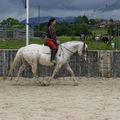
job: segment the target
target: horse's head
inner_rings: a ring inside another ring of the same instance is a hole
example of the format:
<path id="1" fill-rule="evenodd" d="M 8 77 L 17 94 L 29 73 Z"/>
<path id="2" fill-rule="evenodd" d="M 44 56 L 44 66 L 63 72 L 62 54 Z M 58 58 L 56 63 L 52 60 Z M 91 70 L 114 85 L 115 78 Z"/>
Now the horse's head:
<path id="1" fill-rule="evenodd" d="M 82 57 L 86 62 L 87 58 L 87 55 L 88 47 L 86 43 L 84 42 L 81 47 L 81 44 L 78 48 L 78 52 L 79 56 L 83 56 Z"/>

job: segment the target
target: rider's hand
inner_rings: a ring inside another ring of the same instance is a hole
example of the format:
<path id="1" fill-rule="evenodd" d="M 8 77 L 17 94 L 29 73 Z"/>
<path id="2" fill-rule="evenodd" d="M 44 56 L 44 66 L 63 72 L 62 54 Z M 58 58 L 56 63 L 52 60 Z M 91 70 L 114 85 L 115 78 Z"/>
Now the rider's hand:
<path id="1" fill-rule="evenodd" d="M 57 40 L 56 43 L 59 44 L 60 44 L 60 40 Z"/>

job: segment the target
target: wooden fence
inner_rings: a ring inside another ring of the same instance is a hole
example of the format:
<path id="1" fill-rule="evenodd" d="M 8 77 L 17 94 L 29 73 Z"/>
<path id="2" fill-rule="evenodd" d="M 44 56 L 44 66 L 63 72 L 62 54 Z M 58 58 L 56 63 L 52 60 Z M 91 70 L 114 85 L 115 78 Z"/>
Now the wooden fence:
<path id="1" fill-rule="evenodd" d="M 71 57 L 70 64 L 72 68 L 75 73 L 76 76 L 96 77 L 119 77 L 120 75 L 120 51 L 89 51 L 88 54 L 88 58 L 86 62 L 81 59 L 77 54 L 75 54 Z M 10 64 L 11 64 L 14 58 L 17 51 L 18 50 L 11 50 L 13 49 L 7 50 L 1 49 L 0 52 L 0 76 L 7 76 L 10 68 Z M 41 76 L 50 76 L 52 74 L 53 68 L 54 67 L 48 67 L 40 65 L 38 65 L 38 75 Z M 32 77 L 31 70 L 31 68 L 26 68 L 28 69 L 23 72 L 22 76 L 27 77 Z M 59 76 L 67 76 L 68 74 L 68 72 L 63 68 L 62 68 L 59 73 Z M 18 67 L 19 69 L 20 64 L 18 64 L 16 69 L 13 73 L 12 76 L 16 76 L 16 75 L 18 71 Z"/>

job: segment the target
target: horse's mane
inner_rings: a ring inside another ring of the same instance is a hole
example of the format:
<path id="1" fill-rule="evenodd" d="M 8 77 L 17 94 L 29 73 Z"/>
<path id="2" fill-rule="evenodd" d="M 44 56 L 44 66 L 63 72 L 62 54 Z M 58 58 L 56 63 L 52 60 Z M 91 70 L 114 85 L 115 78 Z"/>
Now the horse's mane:
<path id="1" fill-rule="evenodd" d="M 85 43 L 81 41 L 70 41 L 68 42 L 63 43 L 60 45 L 71 46 L 81 44 Z"/>

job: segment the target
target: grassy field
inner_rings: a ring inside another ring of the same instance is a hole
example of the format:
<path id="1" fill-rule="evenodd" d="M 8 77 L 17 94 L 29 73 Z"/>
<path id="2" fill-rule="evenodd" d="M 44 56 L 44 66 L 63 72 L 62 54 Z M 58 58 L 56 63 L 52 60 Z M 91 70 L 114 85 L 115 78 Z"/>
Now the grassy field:
<path id="1" fill-rule="evenodd" d="M 6 39 L 8 40 L 4 39 L 0 39 L 0 49 L 14 49 L 19 48 L 25 46 L 25 40 L 18 40 Z M 78 40 L 79 40 L 79 37 L 72 37 L 72 38 L 68 36 L 62 36 L 58 37 L 62 43 L 65 42 L 73 40 L 71 39 Z M 29 42 L 31 43 L 29 44 L 43 44 L 44 42 L 44 40 L 39 38 L 31 38 Z"/>
<path id="2" fill-rule="evenodd" d="M 89 37 L 87 41 L 87 43 L 89 47 L 89 49 L 96 50 L 116 50 L 116 49 L 120 50 L 120 37 L 117 36 L 115 37 L 114 38 L 109 45 L 106 44 L 102 42 L 94 42 L 93 43 L 92 38 Z M 93 29 L 90 31 L 94 34 L 95 33 L 98 35 L 102 34 L 101 35 L 107 34 L 108 30 L 104 28 L 100 28 L 98 29 Z M 112 49 L 111 43 L 115 43 L 116 44 L 114 49 L 113 47 Z"/>
<path id="3" fill-rule="evenodd" d="M 100 34 L 107 34 L 107 29 L 103 28 L 98 28 L 100 29 L 93 29 L 89 30 L 93 33 Z"/>
<path id="4" fill-rule="evenodd" d="M 17 49 L 21 47 L 25 46 L 25 40 L 9 40 L 11 39 L 7 40 L 2 40 L 4 39 L 0 40 L 0 49 Z M 91 36 L 89 36 L 87 41 L 85 42 L 87 43 L 90 50 L 115 50 L 110 46 L 112 45 L 108 45 L 102 42 L 95 42 L 93 41 Z M 62 36 L 60 36 L 59 39 L 60 39 L 62 43 L 69 41 L 74 41 L 72 40 L 78 41 L 81 39 L 78 37 Z M 30 39 L 30 44 L 43 44 L 44 40 L 42 39 L 38 39 L 36 38 L 32 39 L 34 38 Z M 119 42 L 118 44 L 119 40 L 118 40 L 119 38 L 118 37 L 114 39 L 113 42 L 115 42 L 115 39 L 117 39 L 117 49 L 120 49 Z"/>
<path id="5" fill-rule="evenodd" d="M 10 39 L 4 40 L 6 39 L 0 39 L 0 49 L 17 49 L 21 47 L 25 46 L 25 40 L 14 40 Z M 92 36 L 88 36 L 88 38 L 86 42 L 88 44 L 89 50 L 112 50 L 116 49 L 116 48 L 113 49 L 111 46 L 111 45 L 112 44 L 108 45 L 102 42 L 95 42 L 92 40 Z M 69 41 L 77 41 L 75 40 L 79 41 L 80 39 L 80 37 L 76 36 L 60 36 L 58 37 L 61 42 L 63 43 Z M 44 42 L 44 40 L 39 38 L 31 38 L 30 40 L 30 44 L 43 44 Z M 93 33 L 100 34 L 105 34 L 107 33 L 107 29 L 94 29 L 90 31 Z M 117 43 L 117 49 L 119 49 L 120 49 L 120 47 L 119 43 L 120 39 L 119 37 L 115 37 L 113 41 L 111 42 L 115 42 Z"/>
<path id="6" fill-rule="evenodd" d="M 25 46 L 26 42 L 25 44 L 25 38 L 24 40 L 20 40 L 6 39 L 0 39 L 0 49 L 17 49 L 21 47 Z M 29 44 L 43 44 L 44 42 L 44 40 L 39 38 L 30 38 Z M 62 43 L 64 42 L 71 41 L 71 37 L 66 36 L 65 38 L 65 36 L 62 36 L 58 38 L 60 39 Z M 77 38 L 76 36 L 75 38 Z"/>

